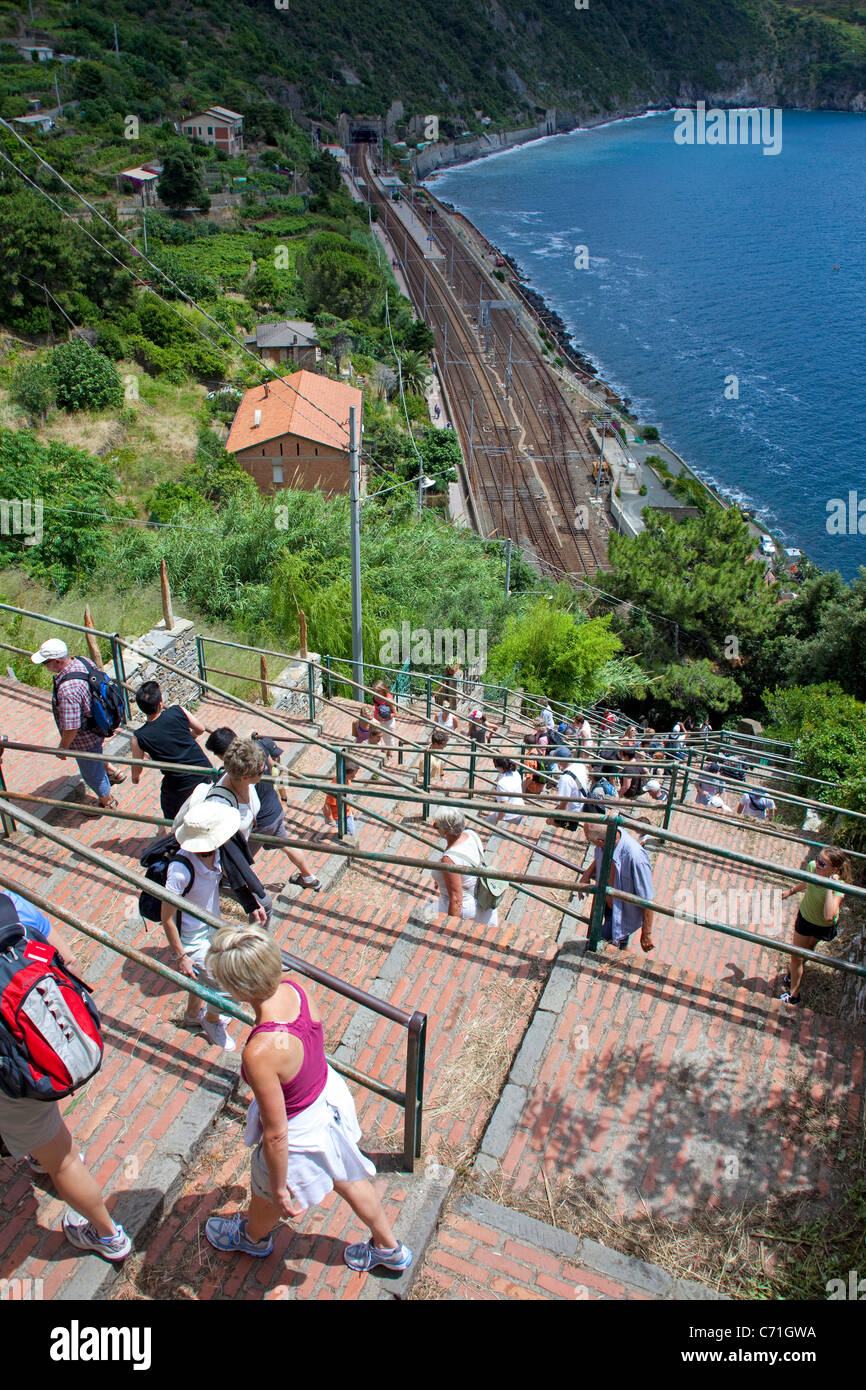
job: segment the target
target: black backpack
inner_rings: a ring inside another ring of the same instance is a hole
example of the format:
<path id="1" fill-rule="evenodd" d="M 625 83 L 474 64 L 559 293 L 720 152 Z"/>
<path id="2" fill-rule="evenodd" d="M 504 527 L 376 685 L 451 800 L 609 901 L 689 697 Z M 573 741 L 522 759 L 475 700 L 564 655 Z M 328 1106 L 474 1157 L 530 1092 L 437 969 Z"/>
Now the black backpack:
<path id="1" fill-rule="evenodd" d="M 195 865 L 181 850 L 177 840 L 172 833 L 155 842 L 139 861 L 145 871 L 145 877 L 158 886 L 165 887 L 168 868 L 172 862 L 179 861 L 190 871 L 190 881 L 180 896 L 186 897 L 190 891 L 195 880 Z M 140 893 L 138 906 L 140 916 L 147 922 L 160 922 L 163 899 L 145 890 Z"/>
<path id="2" fill-rule="evenodd" d="M 56 714 L 59 688 L 64 682 L 75 679 L 85 681 L 89 688 L 91 709 L 82 726 L 86 730 L 107 737 L 114 733 L 124 721 L 126 714 L 123 693 L 118 683 L 87 658 L 78 658 L 86 668 L 86 673 L 75 671 L 64 672 L 57 677 L 54 684 L 53 704 Z"/>

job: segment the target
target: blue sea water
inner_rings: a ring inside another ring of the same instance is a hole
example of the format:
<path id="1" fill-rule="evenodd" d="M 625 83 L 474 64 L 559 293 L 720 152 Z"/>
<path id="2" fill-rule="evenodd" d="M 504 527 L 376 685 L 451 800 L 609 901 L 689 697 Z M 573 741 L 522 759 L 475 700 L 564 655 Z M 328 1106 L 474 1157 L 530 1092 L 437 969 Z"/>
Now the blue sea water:
<path id="1" fill-rule="evenodd" d="M 649 116 L 545 140 L 437 175 L 429 183 L 436 195 L 452 203 L 517 263 L 566 323 L 578 345 L 646 423 L 657 423 L 665 440 L 705 478 L 747 507 L 787 545 L 798 546 L 818 564 L 851 577 L 866 560 L 866 536 L 828 533 L 829 503 L 855 492 L 866 502 L 866 114 L 784 112 L 780 153 L 764 154 L 760 145 L 677 145 L 673 113 Z M 575 269 L 575 247 L 588 247 L 589 269 Z M 730 396 L 732 375 L 737 378 L 738 399 Z"/>

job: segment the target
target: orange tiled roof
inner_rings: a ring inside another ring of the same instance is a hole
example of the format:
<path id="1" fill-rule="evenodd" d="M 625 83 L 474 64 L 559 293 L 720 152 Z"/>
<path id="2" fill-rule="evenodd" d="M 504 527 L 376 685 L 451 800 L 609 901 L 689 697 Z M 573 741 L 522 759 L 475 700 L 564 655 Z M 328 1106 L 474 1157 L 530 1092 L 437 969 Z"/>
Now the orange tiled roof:
<path id="1" fill-rule="evenodd" d="M 265 386 L 258 386 L 245 393 L 238 407 L 225 447 L 228 452 L 235 452 L 289 434 L 344 450 L 349 448 L 348 423 L 350 406 L 355 405 L 360 430 L 363 395 L 359 389 L 306 370 L 300 370 L 286 377 L 272 380 Z M 255 410 L 261 411 L 261 424 L 254 426 Z"/>

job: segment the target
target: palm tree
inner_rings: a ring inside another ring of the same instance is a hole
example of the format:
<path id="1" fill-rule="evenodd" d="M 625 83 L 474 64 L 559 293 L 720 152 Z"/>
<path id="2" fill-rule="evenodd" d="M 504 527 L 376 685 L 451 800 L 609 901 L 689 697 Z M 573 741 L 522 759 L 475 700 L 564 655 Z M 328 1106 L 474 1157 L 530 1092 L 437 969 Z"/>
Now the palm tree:
<path id="1" fill-rule="evenodd" d="M 425 353 L 418 351 L 407 351 L 400 354 L 400 368 L 404 390 L 408 392 L 423 395 L 430 373 Z"/>

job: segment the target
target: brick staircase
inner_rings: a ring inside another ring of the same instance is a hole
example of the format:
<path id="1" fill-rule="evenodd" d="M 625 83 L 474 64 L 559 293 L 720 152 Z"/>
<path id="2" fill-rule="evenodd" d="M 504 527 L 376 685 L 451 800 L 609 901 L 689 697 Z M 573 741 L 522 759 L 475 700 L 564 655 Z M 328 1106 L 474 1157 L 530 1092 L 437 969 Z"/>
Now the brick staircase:
<path id="1" fill-rule="evenodd" d="M 754 945 L 660 918 L 652 957 L 608 951 L 585 959 L 573 919 L 509 890 L 496 929 L 431 917 L 434 885 L 422 869 L 337 857 L 327 837 L 311 856 L 324 885 L 317 894 L 285 886 L 291 867 L 281 850 L 259 850 L 257 872 L 276 898 L 274 933 L 284 948 L 400 1007 L 429 1014 L 423 1161 L 413 1177 L 397 1171 L 403 1111 L 372 1092 L 354 1088 L 367 1149 L 379 1167 L 385 1204 L 403 1239 L 420 1250 L 416 1269 L 397 1282 L 351 1274 L 340 1260 L 343 1243 L 362 1234 L 350 1212 L 333 1198 L 277 1234 L 275 1254 L 264 1262 L 218 1255 L 199 1235 L 208 1213 L 235 1209 L 246 1200 L 248 1153 L 242 1146 L 236 1060 L 180 1027 L 183 999 L 167 981 L 91 942 L 79 954 L 106 1023 L 107 1061 L 100 1075 L 67 1108 L 77 1141 L 140 1248 L 119 1276 L 99 1261 L 75 1258 L 58 1231 L 60 1204 L 22 1168 L 0 1159 L 0 1277 L 41 1277 L 46 1297 L 327 1298 L 405 1297 L 415 1276 L 425 1297 L 695 1297 L 661 1272 L 566 1234 L 469 1192 L 450 1196 L 458 1170 L 462 1189 L 495 1177 L 526 1193 L 545 1177 L 588 1176 L 632 1208 L 635 1187 L 652 1210 L 683 1214 L 708 1201 L 734 1201 L 773 1189 L 825 1188 L 831 1174 L 825 1156 L 785 1118 L 786 1103 L 807 1077 L 815 1110 L 843 1102 L 854 1117 L 863 1103 L 863 1036 L 804 1010 L 793 1019 L 772 1002 L 777 963 Z M 160 929 L 145 933 L 130 892 L 105 869 L 83 863 L 43 838 L 19 832 L 0 848 L 4 871 L 154 958 L 167 959 Z M 328 1048 L 338 1059 L 395 1087 L 404 1080 L 405 1034 L 401 1028 L 317 986 Z M 358 839 L 365 849 L 421 857 L 440 847 L 414 804 L 395 799 L 370 802 L 389 824 L 362 812 Z M 750 893 L 758 881 L 741 866 L 728 870 L 701 851 L 672 848 L 655 855 L 656 897 L 671 904 L 685 881 Z M 87 816 L 72 802 L 49 817 L 55 825 L 119 863 L 134 865 L 151 837 L 151 827 Z M 12 739 L 54 746 L 56 737 L 46 693 L 0 680 L 0 731 Z M 796 842 L 767 840 L 751 827 L 676 814 L 671 829 L 759 854 L 783 870 L 802 857 Z M 2 765 L 8 788 L 61 798 L 76 794 L 56 759 L 7 751 Z M 320 792 L 292 787 L 286 821 L 300 839 L 324 830 Z M 211 697 L 197 711 L 207 726 L 267 731 L 266 717 Z M 121 809 L 158 815 L 158 774 L 147 772 L 138 788 L 120 787 Z M 534 850 L 492 834 L 487 847 L 503 870 L 528 871 Z M 293 743 L 293 774 L 331 778 L 333 755 Z M 325 707 L 322 738 L 348 739 L 351 714 Z M 583 859 L 583 840 L 544 828 L 539 842 Z M 400 731 L 423 742 L 420 726 L 401 710 Z M 546 861 L 541 872 L 565 879 L 567 871 Z M 508 1223 L 524 1232 L 517 1253 Z M 432 847 L 426 851 L 408 831 L 420 831 Z M 417 768 L 418 754 L 410 753 L 402 772 Z"/>

